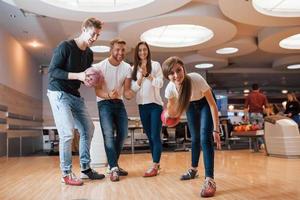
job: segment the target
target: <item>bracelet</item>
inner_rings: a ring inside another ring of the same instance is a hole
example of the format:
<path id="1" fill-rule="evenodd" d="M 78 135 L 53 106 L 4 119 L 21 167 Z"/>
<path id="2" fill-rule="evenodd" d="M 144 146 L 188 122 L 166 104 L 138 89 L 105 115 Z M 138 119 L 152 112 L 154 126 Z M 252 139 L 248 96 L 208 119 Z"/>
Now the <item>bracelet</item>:
<path id="1" fill-rule="evenodd" d="M 218 133 L 220 133 L 220 131 L 214 130 L 213 131 L 213 132 Z"/>

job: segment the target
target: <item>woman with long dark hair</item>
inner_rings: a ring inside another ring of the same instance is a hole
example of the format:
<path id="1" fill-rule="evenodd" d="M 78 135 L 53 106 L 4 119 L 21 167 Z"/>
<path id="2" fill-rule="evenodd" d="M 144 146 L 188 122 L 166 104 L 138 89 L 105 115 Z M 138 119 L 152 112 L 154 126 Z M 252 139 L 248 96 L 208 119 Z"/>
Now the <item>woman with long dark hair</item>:
<path id="1" fill-rule="evenodd" d="M 167 86 L 165 92 L 165 96 L 168 100 L 167 107 L 167 112 L 165 112 L 165 118 L 172 117 L 180 117 L 186 110 L 187 119 L 192 141 L 192 159 L 191 168 L 181 176 L 181 180 L 187 180 L 194 179 L 197 175 L 197 169 L 200 155 L 200 151 L 202 148 L 205 170 L 205 181 L 201 191 L 201 197 L 209 197 L 214 196 L 216 189 L 216 185 L 214 181 L 214 152 L 213 137 L 217 144 L 217 148 L 221 148 L 219 129 L 218 109 L 212 92 L 210 87 L 202 76 L 197 73 L 192 73 L 186 74 L 183 61 L 177 57 L 169 57 L 163 64 L 163 76 L 170 81 Z"/>
<path id="2" fill-rule="evenodd" d="M 133 70 L 132 75 L 132 89 L 136 94 L 136 101 L 138 105 L 141 121 L 144 129 L 148 138 L 152 156 L 153 162 L 152 166 L 145 172 L 144 177 L 149 177 L 156 176 L 159 172 L 160 162 L 162 147 L 160 135 L 161 131 L 162 123 L 160 120 L 160 116 L 162 112 L 162 107 L 163 103 L 160 94 L 160 90 L 163 85 L 163 76 L 161 67 L 159 63 L 151 60 L 151 53 L 149 47 L 147 43 L 142 41 L 138 43 L 135 49 L 135 53 Z"/>

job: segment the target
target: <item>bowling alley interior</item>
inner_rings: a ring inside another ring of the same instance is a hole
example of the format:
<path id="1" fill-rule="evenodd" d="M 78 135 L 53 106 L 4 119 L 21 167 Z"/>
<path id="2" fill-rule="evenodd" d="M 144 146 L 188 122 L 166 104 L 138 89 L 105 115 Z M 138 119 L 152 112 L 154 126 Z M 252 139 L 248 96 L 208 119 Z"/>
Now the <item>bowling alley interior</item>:
<path id="1" fill-rule="evenodd" d="M 80 199 L 89 200 L 99 199 L 124 200 L 190 200 L 207 198 L 218 200 L 300 200 L 300 190 L 300 73 L 300 0 L 68 0 L 0 0 L 0 200 Z"/>

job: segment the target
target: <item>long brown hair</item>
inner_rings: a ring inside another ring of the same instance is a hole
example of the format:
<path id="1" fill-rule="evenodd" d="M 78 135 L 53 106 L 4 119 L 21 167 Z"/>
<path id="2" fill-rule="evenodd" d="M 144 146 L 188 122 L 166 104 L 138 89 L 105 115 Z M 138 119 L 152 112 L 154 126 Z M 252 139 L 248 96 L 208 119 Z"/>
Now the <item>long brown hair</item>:
<path id="1" fill-rule="evenodd" d="M 144 44 L 146 47 L 148 51 L 147 60 L 146 69 L 147 67 L 147 72 L 150 73 L 151 73 L 152 69 L 151 62 L 151 54 L 149 46 L 145 41 L 140 41 L 136 46 L 135 48 L 134 61 L 132 74 L 132 78 L 135 82 L 137 79 L 137 73 L 138 67 L 141 63 L 141 60 L 138 54 L 139 53 L 139 49 L 140 45 Z"/>
<path id="2" fill-rule="evenodd" d="M 164 62 L 162 66 L 163 74 L 166 79 L 169 80 L 168 76 L 169 76 L 172 69 L 175 64 L 177 64 L 181 65 L 184 71 L 184 78 L 179 91 L 178 101 L 176 105 L 176 111 L 177 109 L 180 115 L 188 108 L 191 96 L 191 79 L 186 73 L 183 62 L 179 57 L 173 56 L 174 57 L 170 57 L 166 60 Z"/>

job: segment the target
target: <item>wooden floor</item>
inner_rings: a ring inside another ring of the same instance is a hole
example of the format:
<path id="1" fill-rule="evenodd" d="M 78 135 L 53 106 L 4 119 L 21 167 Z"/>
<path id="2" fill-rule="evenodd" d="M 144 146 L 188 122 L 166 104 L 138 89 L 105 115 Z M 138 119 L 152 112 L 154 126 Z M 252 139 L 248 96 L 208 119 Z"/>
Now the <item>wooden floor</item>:
<path id="1" fill-rule="evenodd" d="M 156 200 L 160 199 L 167 200 L 185 200 L 201 199 L 199 193 L 203 180 L 203 164 L 202 159 L 200 165 L 200 177 L 190 181 L 180 181 L 179 176 L 190 166 L 190 152 L 179 152 L 163 153 L 161 164 L 162 169 L 159 176 L 152 178 L 142 178 L 143 173 L 150 164 L 150 154 L 121 155 L 120 163 L 121 167 L 129 171 L 129 176 L 121 179 L 121 182 L 113 183 L 108 179 L 97 181 L 85 181 L 84 186 L 80 187 L 67 186 L 60 183 L 60 179 L 59 162 L 58 157 L 40 157 L 0 158 L 0 200 L 12 199 L 15 200 L 20 199 L 25 200 L 30 199 L 63 199 L 67 200 L 72 199 L 79 199 L 83 200 L 100 199 L 106 200 L 113 199 L 123 199 L 138 200 L 151 199 Z M 263 153 L 252 153 L 247 150 L 240 150 L 238 151 L 217 151 L 215 161 L 215 178 L 217 185 L 217 192 L 216 196 L 210 199 L 247 200 L 260 200 L 265 199 L 276 200 L 286 199 L 290 200 L 295 199 L 300 200 L 300 159 L 291 159 L 268 157 L 263 155 Z M 79 170 L 78 157 L 74 158 L 74 171 L 78 174 Z M 104 172 L 105 168 L 101 168 L 97 171 Z"/>

